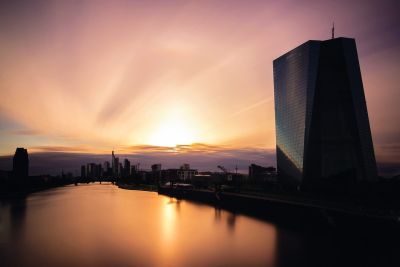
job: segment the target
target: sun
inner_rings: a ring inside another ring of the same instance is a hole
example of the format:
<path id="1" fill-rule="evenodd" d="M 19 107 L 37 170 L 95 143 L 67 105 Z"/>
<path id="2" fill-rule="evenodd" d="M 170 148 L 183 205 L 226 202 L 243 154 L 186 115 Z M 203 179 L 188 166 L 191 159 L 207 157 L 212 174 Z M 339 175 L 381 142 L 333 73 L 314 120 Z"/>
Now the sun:
<path id="1" fill-rule="evenodd" d="M 186 145 L 191 144 L 195 142 L 195 135 L 194 137 L 193 129 L 187 120 L 179 116 L 172 116 L 162 121 L 154 130 L 150 135 L 149 142 L 150 145 L 159 146 L 170 147 L 174 147 L 178 145 Z"/>
<path id="2" fill-rule="evenodd" d="M 187 130 L 179 125 L 165 125 L 161 127 L 150 137 L 150 144 L 156 146 L 174 147 L 178 145 L 181 145 L 193 143 Z"/>

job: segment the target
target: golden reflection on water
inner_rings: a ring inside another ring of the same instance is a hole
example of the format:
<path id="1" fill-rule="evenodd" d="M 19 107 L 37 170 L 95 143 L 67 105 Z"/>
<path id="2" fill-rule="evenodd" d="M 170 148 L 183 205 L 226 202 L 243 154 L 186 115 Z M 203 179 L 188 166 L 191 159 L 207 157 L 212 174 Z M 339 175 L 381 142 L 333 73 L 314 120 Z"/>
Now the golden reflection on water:
<path id="1" fill-rule="evenodd" d="M 1 206 L 2 226 L 0 252 L 6 255 L 6 266 L 178 266 L 276 266 L 276 226 L 244 216 L 235 214 L 209 206 L 185 201 L 180 201 L 151 192 L 123 190 L 111 185 L 81 185 L 56 189 L 31 195 L 25 201 L 18 203 L 19 208 L 12 208 L 13 203 Z M 14 214 L 9 213 L 14 209 Z M 6 232 L 15 234 L 3 234 Z M 9 252 L 7 248 L 13 248 Z"/>
<path id="2" fill-rule="evenodd" d="M 159 265 L 166 262 L 170 262 L 173 254 L 174 254 L 174 238 L 176 235 L 175 230 L 175 226 L 176 208 L 174 205 L 177 201 L 172 198 L 164 198 L 162 209 L 163 211 L 163 215 L 161 221 L 161 225 L 162 231 L 160 237 L 161 237 L 160 242 L 161 247 L 160 248 L 160 262 L 158 262 Z"/>
<path id="3" fill-rule="evenodd" d="M 175 230 L 174 226 L 176 214 L 176 207 L 173 205 L 175 204 L 174 199 L 170 198 L 166 198 L 165 197 L 163 207 L 162 205 L 163 214 L 161 226 L 162 226 L 162 240 L 164 243 L 168 243 L 172 241 L 172 240 L 175 235 Z"/>

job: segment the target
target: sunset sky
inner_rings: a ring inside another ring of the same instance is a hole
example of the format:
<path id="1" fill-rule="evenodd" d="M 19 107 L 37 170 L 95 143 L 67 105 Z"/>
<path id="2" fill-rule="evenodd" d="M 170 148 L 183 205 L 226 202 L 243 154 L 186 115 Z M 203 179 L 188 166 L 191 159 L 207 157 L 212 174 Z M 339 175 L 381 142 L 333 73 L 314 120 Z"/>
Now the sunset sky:
<path id="1" fill-rule="evenodd" d="M 198 1 L 6 1 L 0 0 L 0 155 L 13 154 L 17 146 L 27 147 L 30 152 L 69 152 L 106 153 L 114 147 L 124 153 L 157 147 L 197 144 L 192 148 L 206 150 L 211 146 L 232 149 L 275 149 L 275 137 L 272 60 L 310 39 L 330 39 L 332 22 L 335 22 L 336 36 L 356 38 L 374 144 L 378 162 L 399 162 L 400 156 L 400 67 L 399 1 Z"/>

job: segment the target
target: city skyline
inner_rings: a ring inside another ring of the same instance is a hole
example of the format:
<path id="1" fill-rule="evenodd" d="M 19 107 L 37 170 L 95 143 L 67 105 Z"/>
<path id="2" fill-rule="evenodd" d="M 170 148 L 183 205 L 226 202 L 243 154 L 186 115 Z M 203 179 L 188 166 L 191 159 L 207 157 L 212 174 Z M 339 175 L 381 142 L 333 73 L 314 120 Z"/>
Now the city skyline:
<path id="1" fill-rule="evenodd" d="M 30 152 L 58 152 L 106 154 L 114 147 L 123 153 L 156 152 L 198 152 L 228 151 L 239 154 L 242 149 L 275 149 L 272 59 L 309 39 L 330 39 L 332 21 L 335 21 L 336 35 L 355 37 L 359 51 L 360 62 L 377 161 L 385 163 L 398 163 L 400 143 L 399 114 L 394 108 L 399 98 L 397 68 L 400 52 L 395 2 L 387 1 L 383 3 L 376 1 L 325 3 L 304 0 L 303 5 L 289 1 L 278 3 L 255 1 L 250 6 L 240 2 L 208 2 L 183 4 L 177 0 L 154 5 L 120 2 L 97 5 L 92 2 L 72 3 L 52 3 L 42 0 L 41 5 L 32 3 L 2 3 L 0 49 L 3 60 L 0 89 L 4 97 L 0 102 L 0 155 L 11 155 L 18 146 L 27 147 Z M 309 14 L 308 8 L 312 6 L 317 12 Z M 362 9 L 354 12 L 357 5 L 363 5 Z"/>
<path id="2" fill-rule="evenodd" d="M 211 152 L 198 151 L 194 152 L 188 151 L 182 151 L 179 153 L 171 153 L 167 149 L 156 152 L 143 151 L 139 153 L 116 153 L 116 156 L 121 159 L 129 159 L 133 165 L 140 164 L 140 169 L 145 170 L 151 170 L 151 164 L 160 163 L 166 168 L 174 168 L 184 163 L 189 163 L 201 171 L 219 171 L 217 164 L 225 166 L 232 172 L 237 165 L 239 173 L 247 173 L 249 165 L 253 163 L 270 166 L 275 164 L 275 150 L 253 149 L 235 149 L 233 150 L 225 149 L 221 151 L 215 149 Z M 56 152 L 44 153 L 29 153 L 30 164 L 29 168 L 31 175 L 40 175 L 44 174 L 59 175 L 62 171 L 67 172 L 71 172 L 75 175 L 79 175 L 80 171 L 79 166 L 85 163 L 102 163 L 105 161 L 111 161 L 111 151 L 106 154 L 93 154 L 71 153 Z M 12 170 L 12 156 L 0 156 L 0 170 Z"/>
<path id="3" fill-rule="evenodd" d="M 206 0 L 198 1 L 176 0 L 83 0 L 65 1 L 43 0 L 0 0 L 0 244 L 1 266 L 83 266 L 87 267 L 108 266 L 267 266 L 271 267 L 314 266 L 400 266 L 400 112 L 396 109 L 400 98 L 400 37 L 398 33 L 400 0 L 281 0 Z"/>

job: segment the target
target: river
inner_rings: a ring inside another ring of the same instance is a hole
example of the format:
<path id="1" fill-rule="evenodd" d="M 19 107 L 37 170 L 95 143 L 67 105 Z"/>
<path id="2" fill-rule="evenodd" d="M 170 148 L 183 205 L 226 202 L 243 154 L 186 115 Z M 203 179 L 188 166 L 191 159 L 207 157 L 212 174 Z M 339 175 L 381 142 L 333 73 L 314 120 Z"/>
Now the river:
<path id="1" fill-rule="evenodd" d="M 330 266 L 357 265 L 363 263 L 381 263 L 389 266 L 397 256 L 398 248 L 390 248 L 357 238 L 342 239 L 331 233 L 313 234 L 301 232 L 243 215 L 233 213 L 206 205 L 175 199 L 149 192 L 122 189 L 110 184 L 89 184 L 91 185 L 68 186 L 35 193 L 23 198 L 17 198 L 0 202 L 0 246 L 1 266 L 169 266 L 174 267 L 187 266 Z M 367 255 L 369 251 L 375 251 L 372 256 Z"/>

